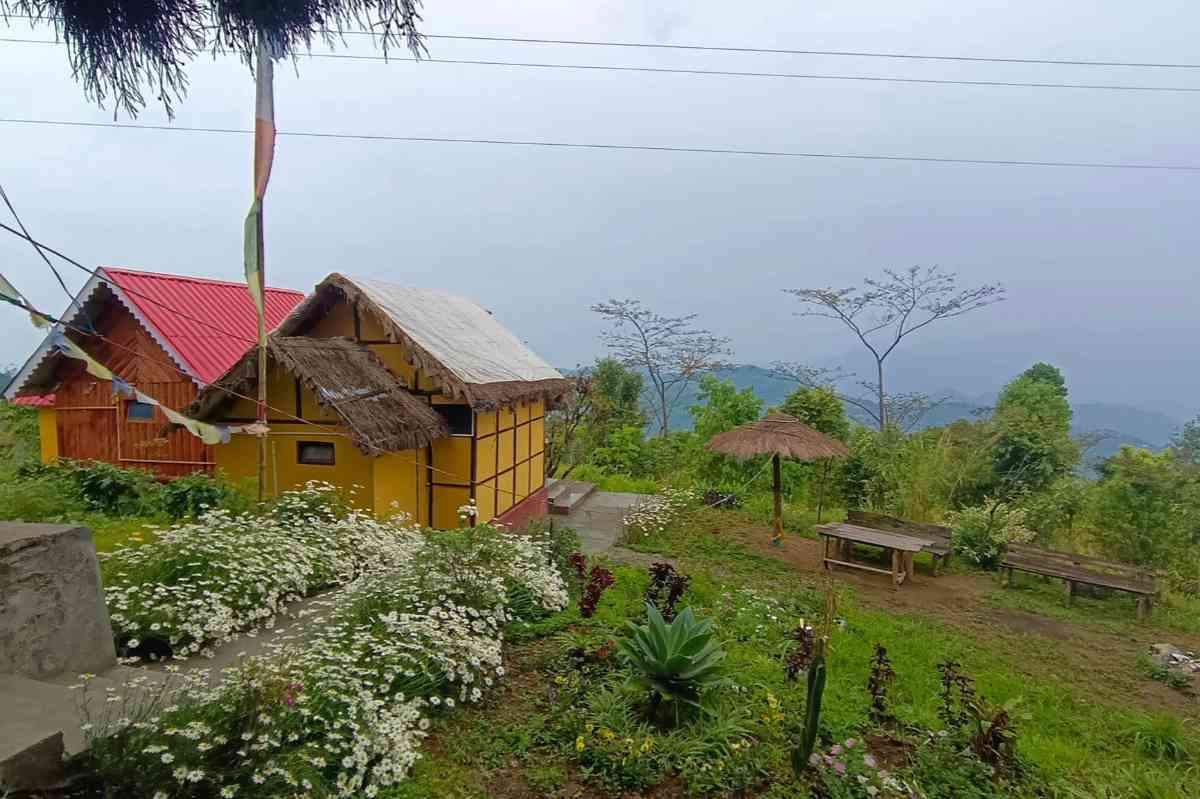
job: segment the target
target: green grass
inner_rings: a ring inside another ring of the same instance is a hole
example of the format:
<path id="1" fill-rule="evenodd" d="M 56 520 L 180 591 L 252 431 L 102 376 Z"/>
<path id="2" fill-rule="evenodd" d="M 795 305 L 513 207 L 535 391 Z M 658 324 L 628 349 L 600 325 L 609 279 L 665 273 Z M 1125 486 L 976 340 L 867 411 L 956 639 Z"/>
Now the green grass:
<path id="1" fill-rule="evenodd" d="M 1132 594 L 1117 592 L 1103 599 L 1076 595 L 1072 605 L 1067 604 L 1064 584 L 1061 580 L 1033 575 L 1014 573 L 1013 586 L 1008 588 L 1002 587 L 999 575 L 992 575 L 996 587 L 986 595 L 987 601 L 994 606 L 1030 612 L 1083 627 L 1115 634 L 1125 634 L 1136 630 L 1158 629 L 1168 633 L 1172 631 L 1200 635 L 1200 599 L 1164 592 L 1157 599 L 1150 619 L 1143 623 L 1136 622 L 1136 600 Z"/>
<path id="2" fill-rule="evenodd" d="M 1005 796 L 1185 799 L 1197 775 L 1194 759 L 1200 751 L 1195 729 L 1175 714 L 1152 711 L 1113 687 L 1120 679 L 1096 685 L 1087 672 L 1070 667 L 1069 643 L 989 627 L 959 626 L 930 616 L 882 611 L 864 606 L 851 591 L 839 586 L 842 625 L 834 634 L 822 726 L 827 736 L 838 739 L 870 729 L 866 685 L 874 644 L 886 646 L 897 675 L 890 697 L 894 713 L 906 726 L 938 729 L 939 663 L 954 658 L 975 681 L 978 692 L 992 704 L 1016 703 L 1019 752 L 1032 777 Z M 693 581 L 686 599 L 700 616 L 715 617 L 718 634 L 728 648 L 728 672 L 746 691 L 715 720 L 667 736 L 651 730 L 658 763 L 691 763 L 689 752 L 704 751 L 722 723 L 750 724 L 762 748 L 751 765 L 768 770 L 769 793 L 761 782 L 750 795 L 802 796 L 787 767 L 788 726 L 803 708 L 803 688 L 785 681 L 779 659 L 788 644 L 779 632 L 819 612 L 818 575 L 799 573 L 783 561 L 752 551 L 720 531 L 744 520 L 744 514 L 702 510 L 671 530 L 639 543 L 637 548 L 670 556 Z M 590 766 L 593 780 L 657 780 L 623 765 L 595 771 L 592 738 L 577 752 L 574 727 L 544 699 L 555 675 L 564 675 L 563 654 L 571 642 L 621 637 L 626 618 L 637 617 L 648 578 L 643 568 L 618 567 L 616 584 L 604 595 L 594 619 L 582 620 L 573 608 L 548 628 L 573 630 L 531 645 L 538 650 L 533 679 L 479 712 L 464 711 L 446 721 L 438 735 L 447 742 L 416 774 L 401 796 L 438 795 L 445 777 L 474 769 L 476 790 L 487 785 L 488 770 L 516 767 L 528 785 L 538 782 L 540 795 L 551 795 L 564 780 L 575 784 Z M 1133 607 L 1116 600 L 1081 600 L 1075 608 L 1065 608 L 1060 591 L 1039 584 L 998 595 L 998 586 L 986 602 L 1036 612 L 1063 622 L 1121 631 L 1133 624 Z M 646 734 L 646 730 L 596 707 L 621 708 L 620 679 L 602 671 L 579 697 L 608 724 L 627 724 L 621 734 Z M 767 709 L 768 694 L 776 697 L 786 717 L 782 729 L 772 729 L 757 718 Z M 714 754 L 709 760 L 740 768 L 738 758 Z M 934 786 L 929 795 L 950 796 L 958 789 Z M 1131 661 L 1129 680 L 1139 679 Z"/>

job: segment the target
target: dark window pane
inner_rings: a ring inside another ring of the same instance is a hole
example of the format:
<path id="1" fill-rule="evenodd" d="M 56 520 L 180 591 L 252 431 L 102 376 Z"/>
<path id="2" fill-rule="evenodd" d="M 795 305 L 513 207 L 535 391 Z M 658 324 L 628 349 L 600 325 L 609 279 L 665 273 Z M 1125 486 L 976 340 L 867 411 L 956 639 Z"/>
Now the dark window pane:
<path id="1" fill-rule="evenodd" d="M 298 462 L 302 464 L 319 465 L 333 465 L 335 461 L 335 449 L 333 443 L 325 442 L 308 442 L 300 441 L 298 445 Z"/>
<path id="2" fill-rule="evenodd" d="M 446 420 L 452 435 L 473 435 L 473 412 L 469 405 L 433 405 L 432 407 Z"/>
<path id="3" fill-rule="evenodd" d="M 144 403 L 135 401 L 126 402 L 126 418 L 130 421 L 154 421 L 154 406 L 148 403 Z"/>

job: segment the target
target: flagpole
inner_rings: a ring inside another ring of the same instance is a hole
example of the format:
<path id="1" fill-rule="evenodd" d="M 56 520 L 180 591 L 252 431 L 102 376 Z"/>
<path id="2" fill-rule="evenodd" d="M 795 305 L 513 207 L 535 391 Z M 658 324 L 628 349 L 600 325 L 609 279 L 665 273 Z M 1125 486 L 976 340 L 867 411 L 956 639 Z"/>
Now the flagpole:
<path id="1" fill-rule="evenodd" d="M 257 421 L 265 427 L 267 420 L 267 354 L 265 320 L 265 313 L 258 313 L 258 329 L 259 349 L 258 366 Z M 260 267 L 257 275 L 260 295 L 265 300 L 265 269 L 263 229 L 263 213 L 261 209 L 256 217 L 257 233 L 257 254 Z M 265 499 L 265 491 L 267 467 L 267 435 L 263 433 L 258 436 L 258 497 L 260 502 Z"/>

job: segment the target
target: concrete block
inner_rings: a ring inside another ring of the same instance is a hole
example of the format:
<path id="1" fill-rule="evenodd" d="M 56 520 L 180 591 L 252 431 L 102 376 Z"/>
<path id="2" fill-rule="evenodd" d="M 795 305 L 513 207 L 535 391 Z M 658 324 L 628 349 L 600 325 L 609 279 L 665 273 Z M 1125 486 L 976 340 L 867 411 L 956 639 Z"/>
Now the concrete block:
<path id="1" fill-rule="evenodd" d="M 102 591 L 99 569 L 90 529 L 81 526 L 0 522 L 0 673 L 12 673 L 39 680 L 64 673 L 102 672 L 115 665 L 116 657 L 112 630 Z"/>

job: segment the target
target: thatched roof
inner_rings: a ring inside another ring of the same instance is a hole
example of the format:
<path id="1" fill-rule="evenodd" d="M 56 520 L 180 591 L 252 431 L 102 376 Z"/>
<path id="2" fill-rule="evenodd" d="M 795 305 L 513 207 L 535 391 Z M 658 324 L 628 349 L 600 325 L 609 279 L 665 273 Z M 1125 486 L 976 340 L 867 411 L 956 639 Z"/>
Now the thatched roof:
<path id="1" fill-rule="evenodd" d="M 284 336 L 301 336 L 337 302 L 347 301 L 375 320 L 393 342 L 403 343 L 412 353 L 417 367 L 436 381 L 444 394 L 461 399 L 477 410 L 489 410 L 522 399 L 542 398 L 550 406 L 565 397 L 573 383 L 540 358 L 482 307 L 460 296 L 436 290 L 406 288 L 376 280 L 347 277 L 337 273 L 329 275 L 279 326 L 278 333 Z"/>
<path id="2" fill-rule="evenodd" d="M 708 450 L 741 459 L 778 454 L 783 457 L 803 461 L 810 461 L 849 456 L 849 450 L 842 442 L 812 428 L 793 417 L 782 413 L 773 413 L 763 419 L 754 421 L 717 435 L 705 446 Z"/>
<path id="3" fill-rule="evenodd" d="M 286 337 L 275 334 L 268 337 L 268 358 L 301 380 L 315 396 L 320 404 L 335 411 L 358 449 L 369 455 L 419 448 L 450 434 L 446 422 L 427 402 L 409 393 L 378 357 L 365 346 L 345 338 L 316 339 L 304 337 Z M 220 379 L 203 390 L 185 413 L 203 421 L 215 421 L 235 398 L 230 392 L 251 396 L 256 392 L 258 349 L 253 348 Z"/>

